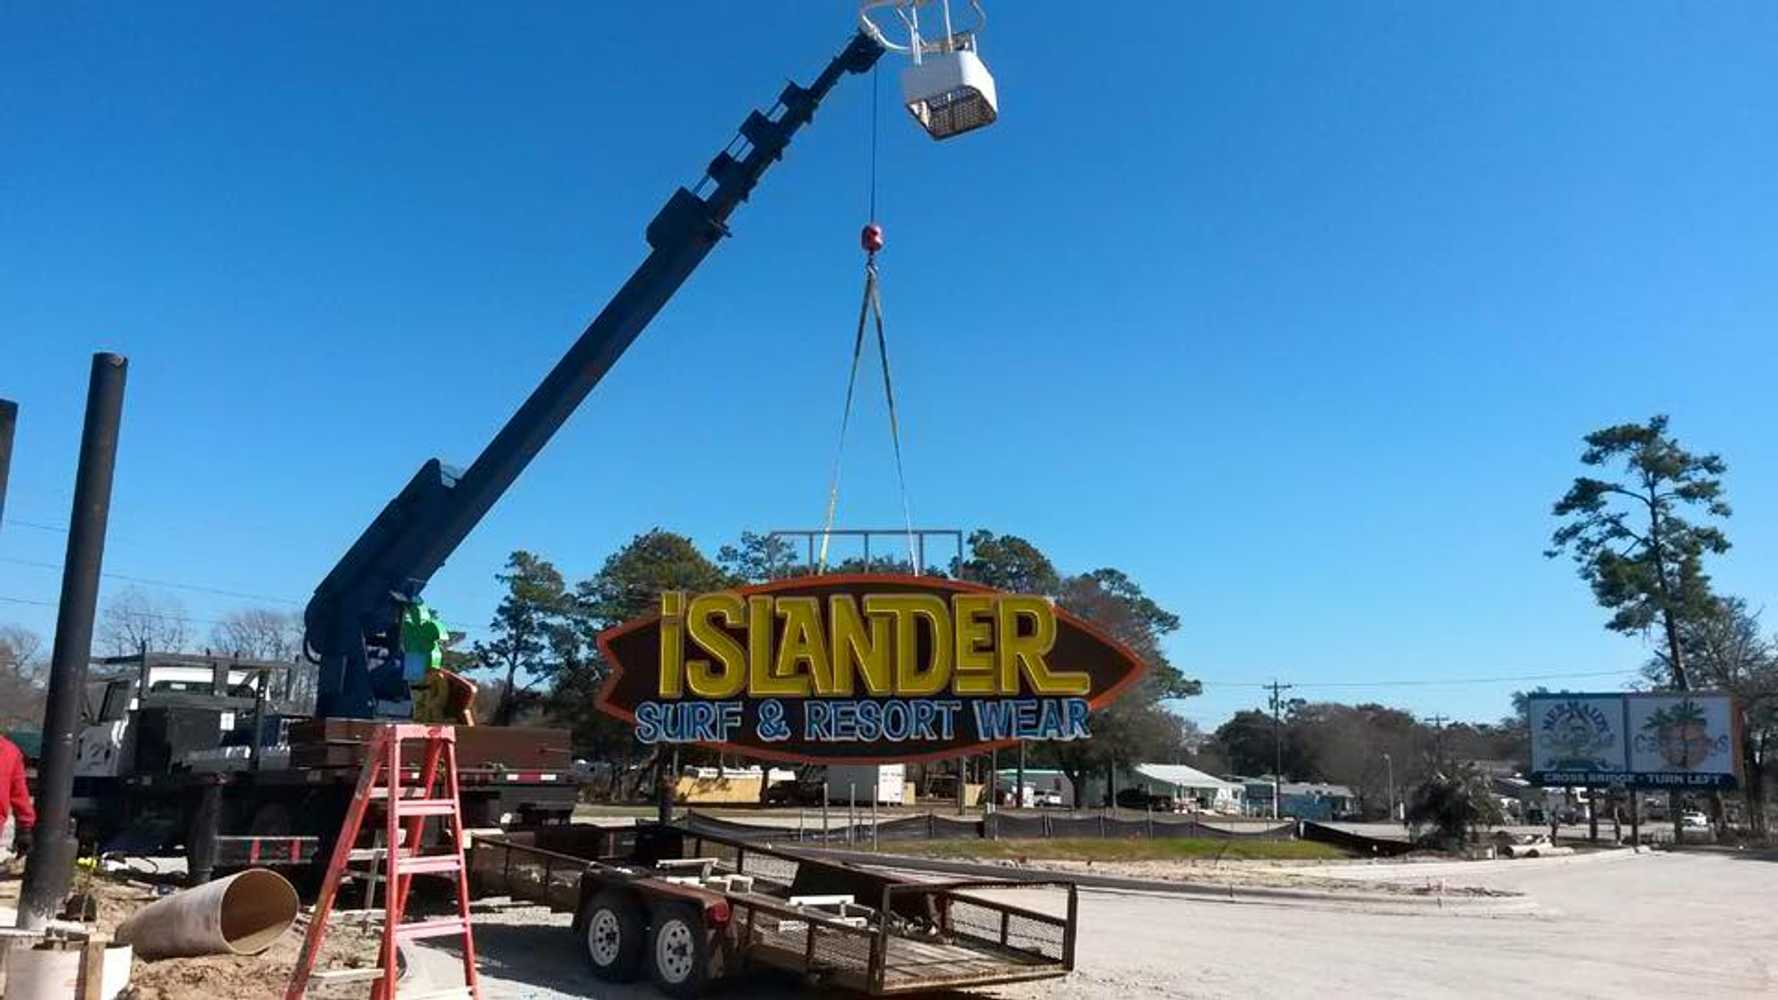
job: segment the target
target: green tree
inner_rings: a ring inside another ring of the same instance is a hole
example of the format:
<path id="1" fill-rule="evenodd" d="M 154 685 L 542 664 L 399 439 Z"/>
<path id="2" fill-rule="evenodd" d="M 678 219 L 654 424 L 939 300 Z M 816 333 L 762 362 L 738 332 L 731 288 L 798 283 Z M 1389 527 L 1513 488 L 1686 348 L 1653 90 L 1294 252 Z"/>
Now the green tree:
<path id="1" fill-rule="evenodd" d="M 15 730 L 39 730 L 42 726 L 46 695 L 47 665 L 42 654 L 42 639 L 35 633 L 18 626 L 0 626 L 0 734 Z"/>
<path id="2" fill-rule="evenodd" d="M 500 686 L 494 725 L 511 725 L 522 694 L 555 674 L 560 662 L 551 655 L 555 638 L 563 626 L 568 602 L 563 577 L 553 564 L 526 550 L 516 550 L 509 556 L 504 573 L 495 574 L 507 589 L 490 624 L 493 639 L 474 643 L 471 654 L 478 670 L 496 674 Z"/>
<path id="3" fill-rule="evenodd" d="M 1113 774 L 1117 768 L 1146 761 L 1169 761 L 1184 739 L 1180 717 L 1166 708 L 1165 700 L 1191 697 L 1201 692 L 1200 682 L 1186 678 L 1161 650 L 1161 638 L 1179 628 L 1179 618 L 1159 606 L 1122 572 L 1106 568 L 1062 580 L 1057 589 L 1057 603 L 1128 647 L 1149 666 L 1142 680 L 1118 700 L 1093 712 L 1090 739 L 1042 745 L 1037 752 L 1066 774 L 1079 794 L 1087 774 L 1100 769 Z"/>
<path id="4" fill-rule="evenodd" d="M 1276 749 L 1273 717 L 1270 713 L 1256 709 L 1246 709 L 1238 711 L 1215 731 L 1214 737 L 1232 773 L 1245 776 L 1255 776 L 1272 773 L 1276 768 Z M 1284 771 L 1288 774 L 1302 775 L 1302 766 L 1292 750 L 1292 741 L 1287 738 Z"/>
<path id="5" fill-rule="evenodd" d="M 1012 535 L 997 536 L 987 530 L 978 530 L 968 536 L 969 557 L 958 572 L 960 578 L 1012 593 L 1054 595 L 1061 590 L 1061 579 L 1051 561 L 1034 545 L 1021 537 Z"/>
<path id="6" fill-rule="evenodd" d="M 689 538 L 657 528 L 639 535 L 609 557 L 595 576 L 578 583 L 565 603 L 563 623 L 550 634 L 550 648 L 558 665 L 545 707 L 552 720 L 571 729 L 578 752 L 600 758 L 629 757 L 636 745 L 629 727 L 596 711 L 595 698 L 610 670 L 597 650 L 596 637 L 600 631 L 659 609 L 659 595 L 665 590 L 712 591 L 736 584 L 734 577 L 703 555 Z"/>
<path id="7" fill-rule="evenodd" d="M 809 570 L 805 560 L 799 558 L 793 545 L 784 538 L 744 531 L 738 542 L 722 546 L 718 551 L 716 561 L 724 573 L 737 584 L 754 584 L 804 574 Z"/>
<path id="8" fill-rule="evenodd" d="M 1406 817 L 1410 823 L 1431 825 L 1433 829 L 1427 838 L 1450 850 L 1458 850 L 1471 841 L 1472 834 L 1479 826 L 1500 824 L 1505 821 L 1499 802 L 1486 775 L 1470 764 L 1445 762 L 1411 790 L 1407 802 Z"/>
<path id="9" fill-rule="evenodd" d="M 1569 553 L 1600 604 L 1613 612 L 1606 627 L 1625 634 L 1644 634 L 1658 625 L 1665 634 L 1672 685 L 1681 691 L 1690 688 L 1682 646 L 1683 623 L 1710 613 L 1711 597 L 1703 556 L 1726 552 L 1730 545 L 1721 529 L 1688 521 L 1686 511 L 1700 508 L 1706 516 L 1725 518 L 1731 513 L 1722 491 L 1723 460 L 1715 454 L 1697 455 L 1687 451 L 1668 432 L 1668 417 L 1659 414 L 1644 424 L 1622 424 L 1587 434 L 1581 463 L 1594 467 L 1623 466 L 1619 479 L 1577 477 L 1552 512 L 1566 521 L 1554 532 L 1547 556 Z"/>

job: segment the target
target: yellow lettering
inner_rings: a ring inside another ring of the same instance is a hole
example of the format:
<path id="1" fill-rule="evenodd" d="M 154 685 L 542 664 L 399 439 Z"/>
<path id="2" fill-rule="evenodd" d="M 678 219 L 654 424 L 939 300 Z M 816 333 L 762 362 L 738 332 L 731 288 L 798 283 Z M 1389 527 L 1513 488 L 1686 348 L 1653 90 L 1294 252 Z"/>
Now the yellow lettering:
<path id="1" fill-rule="evenodd" d="M 848 595 L 836 594 L 829 598 L 829 635 L 831 646 L 830 660 L 833 676 L 833 694 L 850 697 L 855 691 L 854 674 L 862 675 L 866 693 L 872 696 L 886 696 L 893 693 L 893 681 L 889 656 L 889 620 L 881 616 L 862 616 L 855 600 Z"/>
<path id="2" fill-rule="evenodd" d="M 814 597 L 781 597 L 776 600 L 776 615 L 784 621 L 784 629 L 778 649 L 774 675 L 794 679 L 804 694 L 827 695 L 833 693 L 834 677 L 828 656 L 820 615 L 820 601 Z M 803 664 L 807 664 L 807 673 L 800 669 Z"/>
<path id="3" fill-rule="evenodd" d="M 687 681 L 692 692 L 700 697 L 717 699 L 733 697 L 744 688 L 747 678 L 747 655 L 740 643 L 725 630 L 723 625 L 736 626 L 743 622 L 746 610 L 741 598 L 731 591 L 700 595 L 692 599 L 688 613 L 687 629 L 694 642 L 716 658 L 716 663 L 702 659 L 693 659 L 686 664 Z M 668 693 L 663 671 L 662 697 L 678 697 L 679 691 Z"/>
<path id="4" fill-rule="evenodd" d="M 952 637 L 947 605 L 943 598 L 928 594 L 897 594 L 893 595 L 866 595 L 864 608 L 868 614 L 892 615 L 895 632 L 895 693 L 903 697 L 920 697 L 935 694 L 944 689 L 950 679 Z M 930 654 L 925 663 L 919 662 L 919 621 L 922 617 L 928 621 L 931 644 Z"/>
<path id="5" fill-rule="evenodd" d="M 676 698 L 681 696 L 683 684 L 683 615 L 686 595 L 682 592 L 668 591 L 661 594 L 661 615 L 659 661 L 659 693 L 661 697 Z"/>
<path id="6" fill-rule="evenodd" d="M 1019 694 L 1019 673 L 1023 672 L 1034 695 L 1086 695 L 1090 690 L 1090 678 L 1084 672 L 1052 671 L 1044 658 L 1054 645 L 1057 632 L 1054 609 L 1044 598 L 1013 595 L 1000 596 L 997 609 L 997 650 L 1002 694 L 1013 695 Z M 1020 618 L 1030 619 L 1032 626 L 1030 633 L 1021 633 L 1019 623 Z"/>
<path id="7" fill-rule="evenodd" d="M 756 595 L 748 598 L 748 626 L 749 694 L 758 697 L 802 697 L 808 694 L 809 683 L 807 677 L 781 676 L 776 673 L 772 653 L 772 644 L 775 622 L 773 600 L 770 596 Z"/>
<path id="8" fill-rule="evenodd" d="M 993 650 L 984 647 L 993 640 L 995 626 L 990 617 L 995 601 L 994 595 L 958 593 L 951 596 L 952 615 L 955 632 L 955 669 L 951 690 L 958 695 L 991 695 L 996 693 L 996 662 Z M 1017 694 L 1016 690 L 1004 693 Z"/>

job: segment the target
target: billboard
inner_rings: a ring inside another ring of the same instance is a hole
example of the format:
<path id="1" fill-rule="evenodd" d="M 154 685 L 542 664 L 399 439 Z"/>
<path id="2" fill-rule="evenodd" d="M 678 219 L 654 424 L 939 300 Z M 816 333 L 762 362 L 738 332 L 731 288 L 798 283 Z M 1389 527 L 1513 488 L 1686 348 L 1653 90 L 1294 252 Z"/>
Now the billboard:
<path id="1" fill-rule="evenodd" d="M 595 701 L 601 711 L 630 723 L 643 743 L 695 743 L 764 758 L 819 763 L 890 763 L 951 756 L 1032 740 L 1072 740 L 1090 737 L 1090 714 L 1140 679 L 1146 666 L 1131 650 L 1040 596 L 1004 593 L 969 583 L 927 577 L 859 574 L 805 577 L 707 594 L 664 593 L 658 612 L 601 633 L 598 644 L 612 670 Z"/>
<path id="2" fill-rule="evenodd" d="M 1738 787 L 1739 762 L 1738 715 L 1730 695 L 1711 692 L 1594 694 L 1584 693 L 1533 694 L 1527 699 L 1531 742 L 1531 781 L 1536 785 L 1730 789 Z"/>

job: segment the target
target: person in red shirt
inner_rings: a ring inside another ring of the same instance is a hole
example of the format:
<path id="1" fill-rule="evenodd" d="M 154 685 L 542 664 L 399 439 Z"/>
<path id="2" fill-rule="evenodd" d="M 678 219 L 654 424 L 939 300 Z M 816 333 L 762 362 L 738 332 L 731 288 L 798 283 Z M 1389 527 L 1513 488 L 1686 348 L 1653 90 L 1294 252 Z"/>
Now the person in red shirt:
<path id="1" fill-rule="evenodd" d="M 36 821 L 35 809 L 27 787 L 25 760 L 19 748 L 0 733 L 0 831 L 10 826 L 15 829 L 14 844 L 0 843 L 0 854 L 6 848 L 15 846 L 20 854 L 28 853 L 32 845 L 32 834 Z"/>

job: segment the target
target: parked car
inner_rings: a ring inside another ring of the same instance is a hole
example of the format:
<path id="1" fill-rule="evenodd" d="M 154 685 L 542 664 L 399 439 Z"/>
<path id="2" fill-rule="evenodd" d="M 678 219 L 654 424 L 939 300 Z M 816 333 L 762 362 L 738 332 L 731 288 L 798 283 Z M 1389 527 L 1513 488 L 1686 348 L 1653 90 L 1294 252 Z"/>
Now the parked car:
<path id="1" fill-rule="evenodd" d="M 1137 810 L 1150 810 L 1158 812 L 1175 812 L 1178 804 L 1171 795 L 1158 793 L 1151 794 L 1140 788 L 1126 788 L 1117 792 L 1116 805 L 1122 808 Z"/>
<path id="2" fill-rule="evenodd" d="M 1681 820 L 1683 829 L 1698 830 L 1709 829 L 1711 825 L 1708 816 L 1700 811 L 1693 810 L 1682 813 Z"/>

